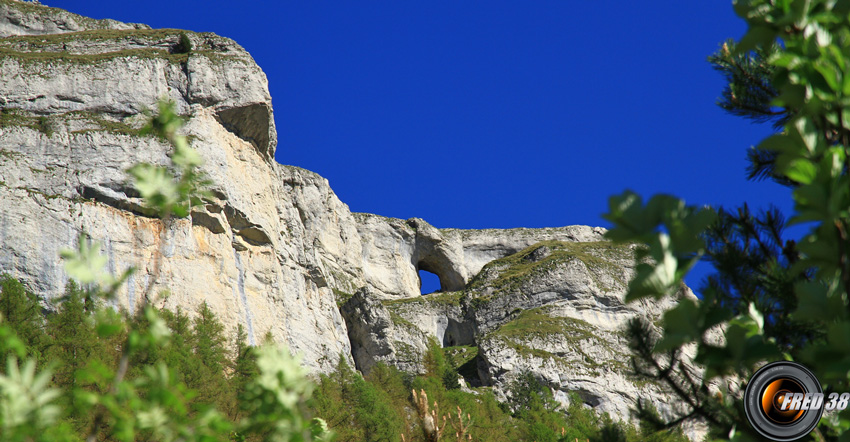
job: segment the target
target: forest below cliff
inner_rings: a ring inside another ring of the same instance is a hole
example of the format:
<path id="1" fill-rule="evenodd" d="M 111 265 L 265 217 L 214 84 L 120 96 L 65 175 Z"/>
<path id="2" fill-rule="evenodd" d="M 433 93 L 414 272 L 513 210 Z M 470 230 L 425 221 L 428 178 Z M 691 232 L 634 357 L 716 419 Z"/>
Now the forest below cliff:
<path id="1" fill-rule="evenodd" d="M 81 441 L 91 434 L 97 434 L 95 440 L 162 440 L 162 427 L 145 425 L 142 415 L 134 415 L 133 401 L 110 403 L 113 422 L 97 420 L 97 408 L 108 405 L 93 398 L 110 390 L 110 373 L 116 373 L 132 334 L 142 341 L 154 335 L 151 328 L 166 326 L 159 332 L 168 337 L 142 346 L 128 359 L 126 379 L 130 388 L 138 389 L 136 400 L 162 407 L 162 412 L 182 414 L 189 422 L 217 409 L 220 433 L 213 431 L 196 440 L 268 440 L 262 431 L 234 429 L 256 406 L 245 403 L 251 400 L 249 388 L 259 374 L 256 349 L 248 345 L 243 329 L 238 327 L 234 336 L 226 336 L 223 325 L 205 303 L 190 312 L 152 309 L 149 314 L 138 316 L 116 311 L 90 293 L 71 282 L 54 312 L 44 313 L 38 297 L 9 275 L 0 278 L 0 314 L 3 318 L 0 358 L 27 358 L 50 374 L 24 392 L 26 400 L 33 400 L 31 413 L 48 414 L 54 406 L 51 425 L 20 439 Z M 500 404 L 487 388 L 461 389 L 459 369 L 465 363 L 433 342 L 425 356 L 426 373 L 417 376 L 380 363 L 364 378 L 341 358 L 334 372 L 303 380 L 313 392 L 295 409 L 306 416 L 324 419 L 335 440 L 341 442 L 380 441 L 497 441 L 686 442 L 685 436 L 645 422 L 639 427 L 613 421 L 609 416 L 598 416 L 576 396 L 565 410 L 552 400 L 552 392 L 528 372 L 511 385 L 511 400 Z M 4 403 L 0 436 L 12 441 L 15 409 Z M 165 370 L 160 379 L 172 387 L 169 393 L 149 388 L 150 370 Z M 58 396 L 53 406 L 40 401 L 48 391 Z M 438 432 L 428 431 L 426 420 L 435 418 Z M 121 425 L 135 426 L 139 432 L 121 433 Z M 15 370 L 0 370 L 0 383 Z M 121 418 L 137 421 L 133 423 L 114 421 Z"/>

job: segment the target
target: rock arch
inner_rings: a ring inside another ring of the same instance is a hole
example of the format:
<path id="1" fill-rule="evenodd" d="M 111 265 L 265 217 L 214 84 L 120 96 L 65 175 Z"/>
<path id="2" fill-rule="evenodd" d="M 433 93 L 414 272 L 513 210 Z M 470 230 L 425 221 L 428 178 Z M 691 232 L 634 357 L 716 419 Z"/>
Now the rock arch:
<path id="1" fill-rule="evenodd" d="M 423 220 L 416 218 L 412 218 L 406 223 L 416 231 L 414 246 L 411 261 L 416 271 L 423 270 L 437 275 L 440 280 L 440 291 L 454 291 L 461 290 L 465 287 L 467 280 L 463 265 L 463 251 L 459 244 L 454 244 L 444 238 L 440 231 Z"/>

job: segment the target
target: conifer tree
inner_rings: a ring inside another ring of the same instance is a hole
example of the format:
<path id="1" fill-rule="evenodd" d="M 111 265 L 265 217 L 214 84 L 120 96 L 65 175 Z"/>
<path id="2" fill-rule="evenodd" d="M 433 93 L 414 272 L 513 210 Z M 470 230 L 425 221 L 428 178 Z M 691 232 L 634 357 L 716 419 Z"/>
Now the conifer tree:
<path id="1" fill-rule="evenodd" d="M 198 308 L 197 315 L 193 321 L 192 340 L 194 347 L 194 354 L 199 364 L 199 378 L 196 385 L 189 384 L 190 388 L 196 389 L 198 393 L 197 401 L 205 403 L 222 405 L 227 402 L 229 395 L 221 393 L 226 391 L 226 380 L 224 372 L 228 362 L 224 326 L 217 318 L 207 303 L 203 302 Z"/>
<path id="2" fill-rule="evenodd" d="M 11 278 L 0 275 L 0 309 L 11 321 L 0 320 L 0 353 L 5 359 L 0 377 L 0 440 L 58 442 L 116 440 L 199 441 L 272 440 L 329 442 L 331 437 L 323 420 L 305 418 L 304 406 L 313 388 L 305 371 L 287 350 L 268 346 L 257 350 L 258 377 L 249 385 L 242 405 L 246 411 L 246 417 L 236 422 L 226 419 L 210 402 L 193 406 L 187 402 L 192 395 L 173 375 L 174 371 L 162 361 L 168 356 L 169 327 L 156 309 L 144 304 L 129 316 L 123 311 L 129 327 L 111 310 L 95 311 L 96 333 L 119 353 L 114 367 L 99 364 L 80 370 L 78 386 L 51 385 L 52 372 L 50 368 L 37 369 L 34 356 L 27 357 L 27 347 L 16 335 L 15 330 L 25 336 L 31 350 L 42 348 L 34 343 L 39 334 L 46 335 L 37 299 Z M 173 216 L 184 217 L 206 194 L 206 181 L 197 168 L 202 162 L 200 155 L 189 147 L 186 137 L 177 133 L 184 121 L 171 104 L 161 100 L 159 115 L 154 116 L 142 132 L 155 134 L 173 144 L 171 167 L 138 164 L 130 169 L 142 198 L 165 222 Z M 86 241 L 82 234 L 76 250 L 66 249 L 61 252 L 68 276 L 91 288 L 91 297 L 82 302 L 72 295 L 51 323 L 54 328 L 67 330 L 72 318 L 83 319 L 75 325 L 87 324 L 85 316 L 94 310 L 94 297 L 110 299 L 134 270 L 127 270 L 117 279 L 104 269 L 107 258 L 99 254 L 100 244 Z M 83 427 L 73 428 L 64 418 L 83 414 L 88 420 Z M 215 350 L 215 326 L 201 328 L 201 336 L 208 334 Z M 70 351 L 60 356 L 76 360 L 80 351 Z M 61 396 L 79 399 L 75 404 L 62 403 Z M 215 325 L 214 317 L 202 314 L 211 320 L 198 322 Z M 116 352 L 111 350 L 102 352 L 104 357 Z M 74 349 L 65 342 L 62 349 Z"/>
<path id="3" fill-rule="evenodd" d="M 238 324 L 234 344 L 234 353 L 232 382 L 237 395 L 241 394 L 244 390 L 246 385 L 258 374 L 258 368 L 256 364 L 256 356 L 253 347 L 248 344 L 247 339 L 247 334 L 241 324 Z"/>
<path id="4" fill-rule="evenodd" d="M 73 280 L 68 283 L 63 301 L 58 307 L 57 312 L 47 317 L 47 335 L 52 339 L 47 355 L 51 361 L 58 362 L 54 375 L 54 381 L 59 384 L 71 386 L 75 385 L 75 373 L 94 359 L 99 359 L 104 352 L 99 340 L 89 313 L 86 309 L 85 294 Z"/>
<path id="5" fill-rule="evenodd" d="M 143 375 L 143 371 L 142 367 L 155 364 L 162 361 L 168 350 L 168 346 L 143 346 L 140 350 L 133 353 L 128 377 L 135 378 Z M 124 311 L 124 318 L 127 323 L 129 329 L 138 331 L 145 334 L 150 333 L 153 325 L 148 317 L 143 315 L 135 315 L 129 316 Z M 150 309 L 156 313 L 158 319 L 162 311 L 152 308 Z M 129 345 L 128 341 L 123 343 L 124 348 Z"/>
<path id="6" fill-rule="evenodd" d="M 791 314 L 799 305 L 793 286 L 810 279 L 811 273 L 792 271 L 792 267 L 801 260 L 796 242 L 785 237 L 786 218 L 775 206 L 754 214 L 746 203 L 737 208 L 718 208 L 714 222 L 701 233 L 705 244 L 703 260 L 711 264 L 714 272 L 701 281 L 698 291 L 710 302 L 732 315 L 746 314 L 751 305 L 765 316 L 764 328 L 783 349 L 790 351 L 799 344 L 822 336 L 817 326 L 809 321 L 792 320 Z M 712 67 L 723 75 L 727 83 L 717 104 L 729 114 L 748 119 L 755 123 L 770 124 L 779 132 L 798 111 L 787 104 L 777 102 L 780 93 L 773 84 L 775 69 L 769 60 L 782 49 L 774 43 L 755 46 L 750 51 L 740 51 L 736 42 L 730 40 L 723 43 L 717 52 L 707 58 Z M 692 416 L 683 416 L 667 425 L 675 425 L 694 416 L 718 416 L 709 394 L 688 376 L 680 362 L 683 354 L 673 351 L 659 356 L 655 351 L 657 340 L 648 325 L 635 321 L 628 328 L 634 359 L 634 368 L 637 375 L 662 379 L 679 392 L 692 392 L 689 398 L 695 405 Z M 794 183 L 776 168 L 778 152 L 757 146 L 748 149 L 746 171 L 748 179 L 756 181 L 768 178 L 784 186 L 793 187 Z M 661 425 L 658 415 L 639 402 L 637 412 L 645 424 L 654 427 Z"/>
<path id="7" fill-rule="evenodd" d="M 777 45 L 770 45 L 766 48 L 758 47 L 751 51 L 737 51 L 735 42 L 730 40 L 723 43 L 720 49 L 708 58 L 714 69 L 723 74 L 727 83 L 717 104 L 730 114 L 748 119 L 757 123 L 771 123 L 776 130 L 780 130 L 794 113 L 792 109 L 777 106 L 775 102 L 778 92 L 772 83 L 774 69 L 767 59 L 778 51 Z M 775 172 L 776 151 L 753 148 L 747 152 L 748 163 L 747 172 L 748 178 L 757 180 L 769 178 L 784 185 L 789 185 L 790 181 L 780 173 Z"/>
<path id="8" fill-rule="evenodd" d="M 325 419 L 332 430 L 336 432 L 336 442 L 383 441 L 398 441 L 402 431 L 402 416 L 392 407 L 390 399 L 386 393 L 367 381 L 357 372 L 350 367 L 341 355 L 335 372 L 330 375 L 322 375 L 313 399 L 313 407 L 319 416 Z"/>
<path id="9" fill-rule="evenodd" d="M 793 285 L 810 276 L 788 271 L 800 258 L 795 241 L 784 238 L 786 217 L 775 206 L 754 214 L 746 203 L 739 208 L 719 209 L 716 220 L 704 233 L 707 246 L 705 260 L 713 265 L 715 272 L 705 280 L 699 291 L 711 291 L 715 299 L 737 314 L 750 303 L 755 303 L 768 319 L 766 326 L 773 329 L 786 346 L 814 337 L 812 328 L 800 323 L 791 324 L 787 314 L 797 308 L 796 299 L 793 295 Z M 795 109 L 777 102 L 779 92 L 773 84 L 775 69 L 768 59 L 777 55 L 781 48 L 775 44 L 754 47 L 752 51 L 738 51 L 736 42 L 730 40 L 723 43 L 720 49 L 708 58 L 714 69 L 723 74 L 727 82 L 717 104 L 730 114 L 748 119 L 757 123 L 770 123 L 779 132 L 795 114 Z M 777 152 L 757 146 L 747 151 L 747 178 L 755 181 L 770 178 L 781 185 L 793 187 L 793 183 L 783 174 L 776 171 Z"/>
<path id="10" fill-rule="evenodd" d="M 27 353 L 41 363 L 45 359 L 42 353 L 46 344 L 43 332 L 44 320 L 42 313 L 42 308 L 39 303 L 38 297 L 28 290 L 22 283 L 8 275 L 1 275 L 0 280 L 0 316 L 5 324 L 9 327 L 24 344 Z"/>
<path id="11" fill-rule="evenodd" d="M 223 372 L 227 360 L 225 346 L 224 329 L 223 325 L 217 318 L 206 302 L 202 302 L 198 309 L 197 315 L 194 320 L 193 331 L 193 337 L 195 348 L 195 353 L 201 363 L 212 372 Z"/>
<path id="12" fill-rule="evenodd" d="M 173 369 L 179 380 L 191 388 L 197 388 L 202 381 L 201 363 L 194 355 L 194 339 L 191 320 L 179 306 L 175 311 L 163 310 L 162 316 L 168 326 L 172 336 L 168 346 L 162 357 L 164 362 Z"/>
<path id="13" fill-rule="evenodd" d="M 78 382 L 78 374 L 86 368 L 101 365 L 110 361 L 113 356 L 106 345 L 108 341 L 100 339 L 95 329 L 93 314 L 87 307 L 88 293 L 82 290 L 72 279 L 66 287 L 66 291 L 54 313 L 47 316 L 45 334 L 49 343 L 44 354 L 52 365 L 54 370 L 53 381 L 54 385 L 65 387 L 64 399 L 71 411 L 68 416 L 76 429 L 80 430 L 90 425 L 88 414 L 77 412 L 81 408 L 76 395 L 71 392 L 76 388 L 95 389 L 95 386 Z"/>

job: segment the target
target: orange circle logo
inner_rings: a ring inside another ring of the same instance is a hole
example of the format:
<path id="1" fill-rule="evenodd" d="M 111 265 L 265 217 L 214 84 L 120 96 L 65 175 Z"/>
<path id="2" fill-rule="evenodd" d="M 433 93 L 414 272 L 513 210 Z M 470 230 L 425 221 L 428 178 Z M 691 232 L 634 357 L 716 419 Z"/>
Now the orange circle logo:
<path id="1" fill-rule="evenodd" d="M 754 429 L 768 440 L 780 442 L 795 441 L 810 433 L 819 422 L 825 408 L 823 392 L 820 383 L 813 373 L 803 366 L 794 362 L 782 361 L 765 365 L 754 374 L 747 385 L 744 397 L 744 409 L 748 420 Z M 840 397 L 833 393 L 830 397 L 836 396 L 834 401 L 838 406 Z"/>
<path id="2" fill-rule="evenodd" d="M 796 393 L 805 393 L 805 391 L 799 383 L 790 378 L 779 378 L 769 383 L 761 395 L 761 405 L 762 411 L 767 418 L 776 423 L 783 425 L 792 424 L 801 418 L 804 414 L 804 410 L 783 409 L 783 403 L 788 399 L 788 395 Z"/>

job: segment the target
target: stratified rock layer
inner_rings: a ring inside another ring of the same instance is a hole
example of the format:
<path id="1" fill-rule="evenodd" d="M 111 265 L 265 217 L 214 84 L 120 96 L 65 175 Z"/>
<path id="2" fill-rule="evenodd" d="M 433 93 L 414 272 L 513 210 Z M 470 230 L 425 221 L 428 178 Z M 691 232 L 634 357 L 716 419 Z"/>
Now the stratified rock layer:
<path id="1" fill-rule="evenodd" d="M 517 373 L 529 370 L 564 400 L 567 392 L 577 392 L 585 403 L 624 419 L 635 398 L 654 396 L 664 412 L 667 392 L 630 378 L 623 324 L 637 315 L 653 321 L 675 301 L 622 304 L 625 285 L 633 270 L 632 250 L 603 241 L 604 229 L 580 226 L 545 229 L 470 230 L 438 229 L 419 218 L 403 220 L 350 212 L 322 177 L 305 170 L 275 163 L 276 134 L 266 77 L 247 52 L 231 40 L 219 36 L 90 19 L 60 10 L 12 0 L 0 0 L 0 271 L 24 280 L 50 307 L 69 281 L 58 256 L 62 249 L 73 247 L 82 233 L 103 244 L 110 272 L 117 274 L 131 267 L 137 268 L 114 302 L 131 311 L 146 301 L 162 307 L 191 311 L 205 301 L 231 330 L 242 323 L 254 343 L 267 333 L 304 355 L 305 364 L 318 371 L 330 371 L 342 354 L 364 372 L 381 361 L 411 372 L 422 371 L 422 354 L 430 340 L 465 353 L 478 352 L 465 376 L 468 383 L 492 386 L 501 396 Z M 127 181 L 125 169 L 139 162 L 167 164 L 171 147 L 139 132 L 149 110 L 164 96 L 188 119 L 184 130 L 205 161 L 203 168 L 211 179 L 213 197 L 185 218 L 164 222 L 151 216 Z M 436 273 L 442 292 L 420 297 L 419 269 Z"/>

